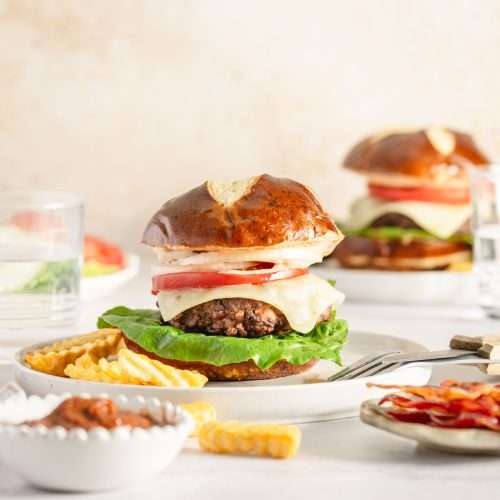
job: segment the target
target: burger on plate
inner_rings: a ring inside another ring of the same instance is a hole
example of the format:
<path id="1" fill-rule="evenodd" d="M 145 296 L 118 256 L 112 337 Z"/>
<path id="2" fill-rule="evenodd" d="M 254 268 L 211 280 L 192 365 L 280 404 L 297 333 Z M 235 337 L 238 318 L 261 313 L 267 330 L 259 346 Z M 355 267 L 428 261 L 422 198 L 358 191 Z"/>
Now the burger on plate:
<path id="1" fill-rule="evenodd" d="M 350 216 L 345 228 L 346 238 L 336 250 L 334 256 L 342 267 L 413 271 L 420 270 L 441 270 L 455 266 L 459 267 L 471 259 L 471 236 L 469 224 L 471 213 L 469 186 L 467 167 L 484 168 L 489 161 L 478 148 L 470 135 L 450 129 L 434 126 L 426 129 L 385 131 L 368 137 L 353 147 L 344 160 L 345 167 L 366 177 L 368 182 L 368 194 L 354 201 L 351 207 Z"/>
<path id="2" fill-rule="evenodd" d="M 122 330 L 129 348 L 179 368 L 196 370 L 213 380 L 245 380 L 274 378 L 303 372 L 321 358 L 340 363 L 339 354 L 348 334 L 346 322 L 335 318 L 335 311 L 345 297 L 330 283 L 310 273 L 308 267 L 332 252 L 343 236 L 312 192 L 300 183 L 287 179 L 263 175 L 236 182 L 207 182 L 182 195 L 167 201 L 152 218 L 145 229 L 143 242 L 154 250 L 159 262 L 154 271 L 152 289 L 159 310 L 134 310 L 123 307 L 114 308 L 100 316 L 99 327 L 114 326 Z"/>

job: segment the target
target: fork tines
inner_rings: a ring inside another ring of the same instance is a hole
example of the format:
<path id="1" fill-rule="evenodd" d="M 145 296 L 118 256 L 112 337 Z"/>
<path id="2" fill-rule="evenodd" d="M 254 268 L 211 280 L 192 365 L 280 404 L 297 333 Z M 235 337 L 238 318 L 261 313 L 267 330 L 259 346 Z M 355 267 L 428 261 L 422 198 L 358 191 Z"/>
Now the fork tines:
<path id="1" fill-rule="evenodd" d="M 377 353 L 368 355 L 355 362 L 349 366 L 341 370 L 328 378 L 328 381 L 348 380 L 349 379 L 355 378 L 367 372 L 376 368 L 380 368 L 381 362 L 388 356 L 401 353 L 398 351 L 383 351 Z"/>

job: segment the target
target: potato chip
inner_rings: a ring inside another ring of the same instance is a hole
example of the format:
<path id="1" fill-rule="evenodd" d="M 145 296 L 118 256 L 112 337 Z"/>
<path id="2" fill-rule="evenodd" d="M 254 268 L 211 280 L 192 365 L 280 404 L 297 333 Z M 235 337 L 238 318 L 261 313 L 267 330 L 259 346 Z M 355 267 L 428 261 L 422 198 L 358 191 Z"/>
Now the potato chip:
<path id="1" fill-rule="evenodd" d="M 84 354 L 89 353 L 98 357 L 106 357 L 115 352 L 122 336 L 120 330 L 105 328 L 85 335 L 67 339 L 45 346 L 39 350 L 26 354 L 25 358 L 25 362 L 33 369 L 54 375 L 63 376 L 67 365 L 73 363 Z"/>
<path id="2" fill-rule="evenodd" d="M 151 385 L 169 387 L 201 387 L 205 385 L 208 380 L 204 375 L 194 371 L 178 369 L 156 360 L 150 358 L 145 355 L 136 353 L 128 349 L 121 349 L 118 354 L 118 362 L 124 372 L 135 378 L 140 380 L 145 385 Z"/>
<path id="3" fill-rule="evenodd" d="M 247 423 L 235 421 L 227 421 L 221 422 L 213 421 L 203 425 L 199 431 L 199 446 L 204 451 L 214 453 L 248 455 L 269 456 L 275 458 L 289 458 L 294 456 L 297 452 L 300 444 L 301 434 L 300 430 L 295 426 L 276 424 L 265 424 Z"/>
<path id="4" fill-rule="evenodd" d="M 205 376 L 193 371 L 176 369 L 144 355 L 136 353 L 126 348 L 119 350 L 116 360 L 109 360 L 105 358 L 98 359 L 93 353 L 86 353 L 67 366 L 64 372 L 68 377 L 81 380 L 126 384 L 149 385 L 167 387 L 202 387 L 208 380 Z"/>
<path id="5" fill-rule="evenodd" d="M 111 377 L 107 374 L 101 371 L 98 365 L 94 363 L 89 364 L 87 362 L 79 364 L 69 364 L 65 369 L 64 373 L 69 377 L 75 379 L 89 381 L 100 382 L 115 383 L 115 379 Z"/>
<path id="6" fill-rule="evenodd" d="M 191 415 L 196 424 L 195 428 L 191 434 L 191 436 L 197 436 L 202 426 L 207 423 L 212 422 L 216 420 L 216 412 L 215 407 L 211 404 L 207 402 L 200 401 L 196 401 L 196 402 L 180 404 L 180 407 Z"/>

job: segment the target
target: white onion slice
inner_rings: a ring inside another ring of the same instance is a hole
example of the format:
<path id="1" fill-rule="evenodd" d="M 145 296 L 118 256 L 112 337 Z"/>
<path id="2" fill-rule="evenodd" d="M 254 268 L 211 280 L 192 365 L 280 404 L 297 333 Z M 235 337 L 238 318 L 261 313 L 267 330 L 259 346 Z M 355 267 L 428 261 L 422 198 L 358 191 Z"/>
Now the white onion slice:
<path id="1" fill-rule="evenodd" d="M 167 274 L 193 272 L 217 272 L 223 274 L 255 275 L 272 273 L 274 272 L 293 268 L 294 269 L 298 268 L 301 269 L 308 266 L 294 267 L 288 266 L 281 264 L 276 264 L 269 268 L 253 269 L 249 269 L 247 268 L 252 267 L 257 263 L 252 262 L 248 263 L 230 263 L 200 266 L 153 266 L 152 270 L 153 276 Z M 240 268 L 239 264 L 242 264 Z"/>
<path id="2" fill-rule="evenodd" d="M 187 266 L 192 270 L 222 270 L 243 269 L 250 267 L 256 262 L 267 262 L 282 265 L 289 268 L 303 268 L 322 261 L 323 257 L 331 252 L 336 244 L 336 240 L 327 238 L 308 243 L 257 249 L 230 249 L 222 251 L 197 252 L 183 251 L 171 251 L 161 248 L 153 248 L 161 264 L 170 268 Z"/>

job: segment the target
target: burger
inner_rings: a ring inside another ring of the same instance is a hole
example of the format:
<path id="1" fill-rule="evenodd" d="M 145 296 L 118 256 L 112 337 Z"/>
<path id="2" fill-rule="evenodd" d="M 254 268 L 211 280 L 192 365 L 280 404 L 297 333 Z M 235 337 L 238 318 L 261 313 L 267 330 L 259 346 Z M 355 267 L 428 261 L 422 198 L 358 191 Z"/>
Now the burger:
<path id="1" fill-rule="evenodd" d="M 343 235 L 312 192 L 302 184 L 289 179 L 261 175 L 244 180 L 232 182 L 207 182 L 167 202 L 153 215 L 144 232 L 143 242 L 153 250 L 160 262 L 153 270 L 152 291 L 156 298 L 157 310 L 131 309 L 121 306 L 104 313 L 98 323 L 100 327 L 116 327 L 122 331 L 129 348 L 178 368 L 196 370 L 212 380 L 231 381 L 275 378 L 304 372 L 321 358 L 340 364 L 340 352 L 346 339 L 347 327 L 345 321 L 336 318 L 335 314 L 344 297 L 332 284 L 310 273 L 309 266 L 322 260 L 342 240 Z"/>
<path id="2" fill-rule="evenodd" d="M 344 159 L 344 167 L 366 177 L 368 182 L 368 195 L 355 200 L 351 207 L 349 220 L 343 229 L 347 237 L 336 250 L 334 256 L 342 267 L 413 271 L 420 270 L 441 270 L 456 266 L 462 266 L 471 259 L 471 236 L 470 225 L 471 209 L 467 167 L 484 169 L 489 160 L 478 148 L 470 135 L 450 129 L 434 126 L 426 129 L 385 131 L 366 138 L 353 147 Z"/>

